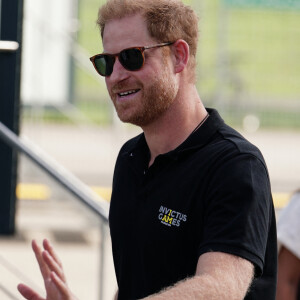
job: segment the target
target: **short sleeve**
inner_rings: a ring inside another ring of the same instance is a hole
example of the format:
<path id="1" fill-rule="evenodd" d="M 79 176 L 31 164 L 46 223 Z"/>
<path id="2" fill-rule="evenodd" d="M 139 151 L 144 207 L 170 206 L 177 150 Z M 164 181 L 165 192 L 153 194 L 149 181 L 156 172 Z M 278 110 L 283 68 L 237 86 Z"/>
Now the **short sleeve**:
<path id="1" fill-rule="evenodd" d="M 247 154 L 239 154 L 223 163 L 212 176 L 205 206 L 205 214 L 203 240 L 199 246 L 199 255 L 205 252 L 212 251 L 217 251 L 224 252 L 239 256 L 252 262 L 256 268 L 256 276 L 260 276 L 263 270 L 264 261 L 273 206 L 268 174 L 264 163 L 259 159 L 254 156 Z"/>

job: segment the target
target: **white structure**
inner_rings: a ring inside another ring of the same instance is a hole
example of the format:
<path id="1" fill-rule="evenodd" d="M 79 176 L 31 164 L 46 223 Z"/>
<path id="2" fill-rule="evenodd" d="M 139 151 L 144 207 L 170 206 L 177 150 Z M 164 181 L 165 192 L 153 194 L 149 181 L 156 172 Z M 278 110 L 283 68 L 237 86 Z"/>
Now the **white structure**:
<path id="1" fill-rule="evenodd" d="M 58 106 L 63 105 L 68 102 L 70 96 L 71 76 L 71 67 L 72 35 L 77 29 L 77 0 L 26 0 L 24 3 L 24 21 L 22 65 L 21 98 L 24 104 L 41 105 L 53 105 Z"/>

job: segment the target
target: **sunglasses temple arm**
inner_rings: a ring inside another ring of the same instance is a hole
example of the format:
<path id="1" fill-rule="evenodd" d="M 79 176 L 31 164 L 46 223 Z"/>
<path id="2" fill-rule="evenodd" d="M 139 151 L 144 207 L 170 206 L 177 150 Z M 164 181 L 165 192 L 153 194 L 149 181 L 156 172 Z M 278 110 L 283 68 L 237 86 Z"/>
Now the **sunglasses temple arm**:
<path id="1" fill-rule="evenodd" d="M 162 47 L 170 45 L 171 45 L 175 42 L 168 42 L 166 43 L 162 43 L 157 45 L 149 46 L 145 46 L 144 49 L 148 49 Z"/>

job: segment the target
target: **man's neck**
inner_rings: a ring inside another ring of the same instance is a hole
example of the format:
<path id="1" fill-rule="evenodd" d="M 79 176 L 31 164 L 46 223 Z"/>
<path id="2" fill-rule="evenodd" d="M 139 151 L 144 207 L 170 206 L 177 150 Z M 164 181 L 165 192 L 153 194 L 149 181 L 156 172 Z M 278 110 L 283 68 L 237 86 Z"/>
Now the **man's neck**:
<path id="1" fill-rule="evenodd" d="M 166 113 L 159 119 L 149 125 L 142 128 L 144 132 L 147 143 L 150 150 L 151 157 L 149 163 L 149 167 L 151 166 L 158 155 L 163 154 L 175 149 L 183 142 L 184 142 L 197 126 L 207 115 L 207 113 L 195 88 L 194 87 L 186 98 L 176 99 Z"/>

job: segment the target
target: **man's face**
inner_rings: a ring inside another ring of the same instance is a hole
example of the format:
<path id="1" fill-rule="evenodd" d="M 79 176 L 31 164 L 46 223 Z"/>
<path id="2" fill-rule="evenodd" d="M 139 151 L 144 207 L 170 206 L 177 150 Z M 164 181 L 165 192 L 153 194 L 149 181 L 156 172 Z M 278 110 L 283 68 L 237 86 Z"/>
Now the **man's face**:
<path id="1" fill-rule="evenodd" d="M 121 121 L 131 123 L 142 127 L 150 124 L 164 115 L 176 96 L 178 90 L 170 56 L 163 54 L 163 48 L 155 48 L 144 51 L 145 64 L 139 71 L 129 71 L 124 68 L 117 58 L 114 66 L 113 73 L 105 79 L 108 91 Z M 149 34 L 144 19 L 139 15 L 132 16 L 114 20 L 108 22 L 105 27 L 103 39 L 104 52 L 109 53 L 119 53 L 122 49 L 138 46 L 148 46 L 157 44 Z"/>

